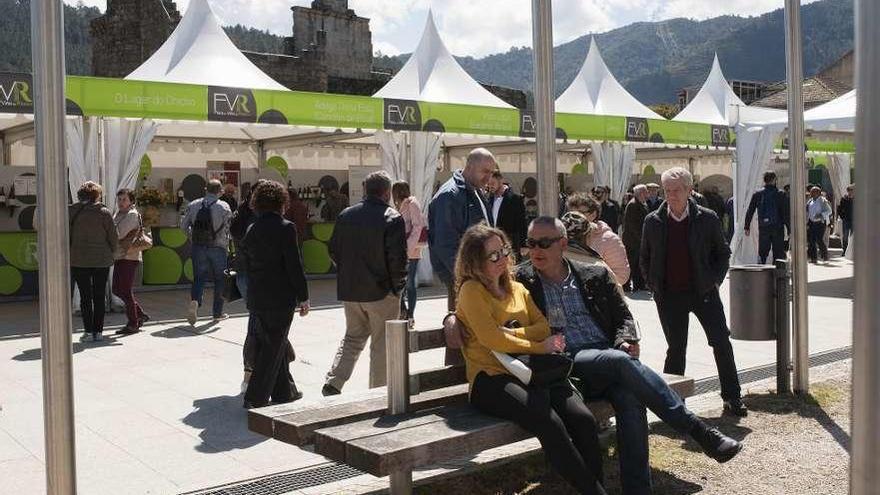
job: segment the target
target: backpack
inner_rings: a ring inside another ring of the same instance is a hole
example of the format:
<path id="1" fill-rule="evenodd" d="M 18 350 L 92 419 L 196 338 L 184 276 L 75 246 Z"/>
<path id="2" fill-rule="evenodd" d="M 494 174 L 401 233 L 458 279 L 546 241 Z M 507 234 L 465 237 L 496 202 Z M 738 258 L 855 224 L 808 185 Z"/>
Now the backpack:
<path id="1" fill-rule="evenodd" d="M 191 237 L 193 245 L 209 246 L 207 245 L 214 245 L 219 228 L 215 230 L 211 210 L 214 203 L 209 203 L 203 200 L 192 225 Z"/>
<path id="2" fill-rule="evenodd" d="M 769 227 L 782 225 L 782 220 L 779 213 L 779 194 L 777 190 L 771 190 L 765 189 L 761 196 L 761 200 L 758 206 L 758 222 L 760 227 Z"/>

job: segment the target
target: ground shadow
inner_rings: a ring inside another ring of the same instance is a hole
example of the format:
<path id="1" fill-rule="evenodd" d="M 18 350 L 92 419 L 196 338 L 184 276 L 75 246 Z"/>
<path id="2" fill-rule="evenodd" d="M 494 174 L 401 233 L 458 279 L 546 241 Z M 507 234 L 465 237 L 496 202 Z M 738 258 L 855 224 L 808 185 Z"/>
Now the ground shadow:
<path id="1" fill-rule="evenodd" d="M 249 431 L 247 424 L 247 411 L 242 407 L 243 399 L 241 395 L 235 396 L 226 395 L 194 400 L 193 405 L 194 410 L 182 419 L 183 423 L 192 427 L 200 429 L 199 438 L 203 441 L 195 450 L 202 452 L 213 453 L 248 448 L 268 440 L 268 438 Z"/>
<path id="2" fill-rule="evenodd" d="M 214 333 L 220 329 L 220 324 L 208 321 L 194 327 L 187 324 L 158 330 L 149 334 L 153 337 L 157 337 L 171 339 L 193 337 Z"/>
<path id="3" fill-rule="evenodd" d="M 643 291 L 632 292 L 626 293 L 626 297 L 633 300 L 645 301 L 652 300 L 652 294 L 650 291 L 642 290 Z"/>
<path id="4" fill-rule="evenodd" d="M 832 279 L 813 282 L 808 283 L 808 294 L 811 296 L 837 298 L 852 299 L 854 295 L 854 277 L 848 277 L 846 278 Z"/>
<path id="5" fill-rule="evenodd" d="M 843 449 L 850 452 L 851 438 L 850 434 L 835 421 L 825 410 L 817 399 L 812 395 L 803 396 L 784 394 L 769 393 L 767 394 L 750 394 L 744 397 L 744 401 L 751 410 L 777 415 L 796 414 L 802 417 L 812 419 L 822 426 Z"/>
<path id="6" fill-rule="evenodd" d="M 115 336 L 111 337 L 105 335 L 102 341 L 96 342 L 80 342 L 75 340 L 72 344 L 73 355 L 90 349 L 118 346 L 122 345 Z M 41 359 L 41 348 L 35 348 L 22 351 L 20 354 L 12 357 L 13 360 L 20 361 L 32 361 Z M 75 335 L 75 339 L 80 338 Z"/>

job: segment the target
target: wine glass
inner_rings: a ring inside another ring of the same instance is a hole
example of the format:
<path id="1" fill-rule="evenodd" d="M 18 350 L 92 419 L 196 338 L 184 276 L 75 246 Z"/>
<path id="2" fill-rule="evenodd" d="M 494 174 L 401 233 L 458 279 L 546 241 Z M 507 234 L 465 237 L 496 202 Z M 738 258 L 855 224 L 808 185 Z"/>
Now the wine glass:
<path id="1" fill-rule="evenodd" d="M 561 306 L 551 306 L 548 310 L 548 321 L 552 334 L 563 334 L 567 323 L 565 312 L 563 307 Z"/>

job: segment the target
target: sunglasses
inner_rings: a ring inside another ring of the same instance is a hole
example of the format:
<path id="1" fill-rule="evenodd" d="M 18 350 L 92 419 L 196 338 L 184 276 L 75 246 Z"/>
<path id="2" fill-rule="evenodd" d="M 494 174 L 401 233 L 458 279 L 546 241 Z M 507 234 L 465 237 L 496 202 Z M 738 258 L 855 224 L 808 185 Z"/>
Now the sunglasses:
<path id="1" fill-rule="evenodd" d="M 488 253 L 487 258 L 491 263 L 497 263 L 499 260 L 508 258 L 511 254 L 511 250 L 510 246 L 503 246 L 500 250 L 496 250 Z"/>
<path id="2" fill-rule="evenodd" d="M 525 243 L 528 248 L 534 248 L 547 249 L 557 242 L 562 239 L 562 236 L 551 238 L 542 238 L 538 239 L 528 238 Z"/>

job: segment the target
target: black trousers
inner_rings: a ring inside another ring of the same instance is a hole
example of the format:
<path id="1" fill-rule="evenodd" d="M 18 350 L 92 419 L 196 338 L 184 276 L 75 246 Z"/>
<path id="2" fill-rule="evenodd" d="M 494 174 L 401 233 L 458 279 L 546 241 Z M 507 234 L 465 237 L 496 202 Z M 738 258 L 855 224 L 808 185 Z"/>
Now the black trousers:
<path id="1" fill-rule="evenodd" d="M 634 291 L 644 290 L 646 287 L 640 267 L 640 246 L 635 246 L 631 248 L 627 246 L 626 253 L 629 265 L 630 265 L 630 279 L 629 283 Z"/>
<path id="2" fill-rule="evenodd" d="M 85 333 L 99 334 L 103 332 L 105 309 L 106 286 L 109 275 L 109 267 L 95 268 L 71 267 L 72 278 L 80 293 L 80 308 Z"/>
<path id="3" fill-rule="evenodd" d="M 828 260 L 828 252 L 824 238 L 827 225 L 823 222 L 816 222 L 810 221 L 808 224 L 808 228 L 807 232 L 808 236 L 808 256 L 810 260 L 814 262 L 817 261 L 817 246 L 818 248 L 818 253 L 823 260 Z"/>
<path id="4" fill-rule="evenodd" d="M 759 263 L 765 264 L 772 247 L 773 260 L 782 260 L 786 259 L 784 236 L 784 226 L 771 226 L 769 227 L 759 227 Z"/>
<path id="5" fill-rule="evenodd" d="M 489 375 L 481 371 L 475 378 L 469 400 L 477 409 L 487 414 L 511 420 L 537 436 L 551 465 L 565 480 L 583 494 L 600 495 L 606 494 L 602 484 L 602 458 L 598 442 L 598 428 L 596 420 L 579 395 L 569 385 L 559 385 L 551 387 L 530 387 L 524 385 L 511 375 Z"/>
<path id="6" fill-rule="evenodd" d="M 250 312 L 250 318 L 255 321 L 254 328 L 257 353 L 247 390 L 245 394 L 245 400 L 253 405 L 258 406 L 266 405 L 270 399 L 276 403 L 290 402 L 293 398 L 297 391 L 289 370 L 288 349 L 288 336 L 293 317 L 293 308 L 280 310 L 255 310 Z"/>
<path id="7" fill-rule="evenodd" d="M 659 299 L 654 297 L 668 347 L 664 368 L 666 374 L 684 375 L 686 366 L 686 355 L 688 339 L 689 314 L 694 313 L 701 324 L 707 337 L 708 343 L 712 347 L 721 386 L 721 396 L 726 401 L 740 400 L 741 391 L 728 328 L 722 302 L 717 289 L 713 289 L 708 293 L 701 296 L 693 292 L 664 292 Z"/>

